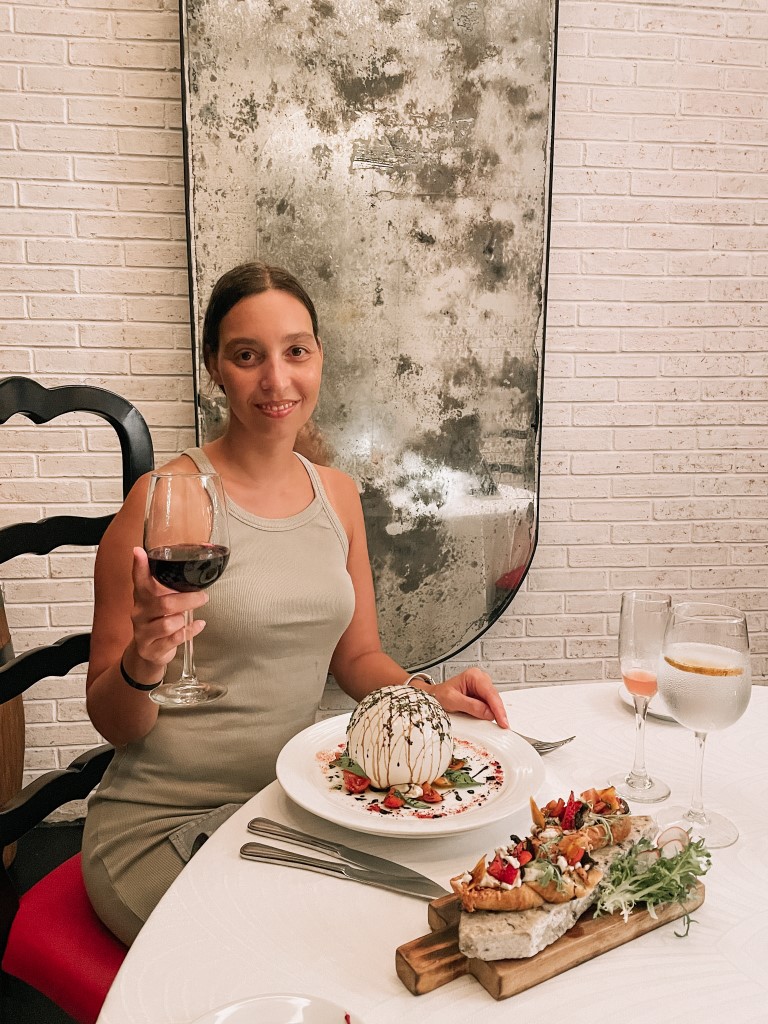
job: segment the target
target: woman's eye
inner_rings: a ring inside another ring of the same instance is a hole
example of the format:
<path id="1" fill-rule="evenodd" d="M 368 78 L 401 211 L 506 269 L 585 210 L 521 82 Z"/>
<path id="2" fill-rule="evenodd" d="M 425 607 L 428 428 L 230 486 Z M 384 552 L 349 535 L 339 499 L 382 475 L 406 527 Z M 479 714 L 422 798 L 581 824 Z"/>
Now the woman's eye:
<path id="1" fill-rule="evenodd" d="M 252 352 L 246 350 L 241 352 L 236 355 L 236 360 L 241 363 L 249 363 L 253 361 L 254 356 Z"/>

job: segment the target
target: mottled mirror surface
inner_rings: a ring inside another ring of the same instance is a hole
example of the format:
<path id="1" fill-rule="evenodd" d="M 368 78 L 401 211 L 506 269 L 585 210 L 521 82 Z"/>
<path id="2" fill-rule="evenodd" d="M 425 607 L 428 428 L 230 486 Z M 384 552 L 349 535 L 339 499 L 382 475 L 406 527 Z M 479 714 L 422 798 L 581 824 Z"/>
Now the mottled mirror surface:
<path id="1" fill-rule="evenodd" d="M 529 563 L 535 543 L 554 45 L 554 9 L 549 0 L 432 0 L 422 3 L 388 0 L 188 0 L 183 11 L 193 324 L 198 344 L 205 303 L 219 273 L 253 257 L 286 266 L 302 280 L 318 306 L 325 353 L 324 392 L 315 418 L 336 464 L 353 475 L 362 493 L 384 648 L 409 668 L 426 667 L 458 651 L 478 636 L 508 603 Z M 218 432 L 223 409 L 199 359 L 200 428 L 204 441 Z"/>

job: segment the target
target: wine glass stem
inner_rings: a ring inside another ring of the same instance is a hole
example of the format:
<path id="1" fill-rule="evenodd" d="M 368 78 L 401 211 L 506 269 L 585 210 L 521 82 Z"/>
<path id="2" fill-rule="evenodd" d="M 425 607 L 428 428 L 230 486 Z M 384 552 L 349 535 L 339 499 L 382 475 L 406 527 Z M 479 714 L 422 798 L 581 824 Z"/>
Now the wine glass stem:
<path id="1" fill-rule="evenodd" d="M 703 799 L 703 769 L 705 745 L 707 736 L 706 732 L 695 731 L 695 750 L 694 788 L 690 808 L 686 816 L 698 822 L 706 823 L 706 816 Z"/>
<path id="2" fill-rule="evenodd" d="M 648 775 L 645 764 L 644 742 L 646 718 L 650 698 L 637 695 L 633 695 L 635 710 L 635 743 L 634 762 L 631 773 L 635 779 L 648 780 Z"/>
<path id="3" fill-rule="evenodd" d="M 185 629 L 185 636 L 183 652 L 183 665 L 181 677 L 179 681 L 181 685 L 198 683 L 194 662 L 192 630 L 193 616 L 193 611 L 189 609 L 184 611 Z"/>

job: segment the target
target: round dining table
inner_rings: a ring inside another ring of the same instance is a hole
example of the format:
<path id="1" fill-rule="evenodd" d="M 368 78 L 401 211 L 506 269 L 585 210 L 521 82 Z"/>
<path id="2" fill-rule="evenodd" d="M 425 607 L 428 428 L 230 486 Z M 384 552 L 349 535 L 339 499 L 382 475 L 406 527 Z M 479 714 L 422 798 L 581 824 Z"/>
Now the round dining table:
<path id="1" fill-rule="evenodd" d="M 289 867 L 254 862 L 240 858 L 240 846 L 252 839 L 246 824 L 257 814 L 410 866 L 449 889 L 449 878 L 472 866 L 483 853 L 508 842 L 510 832 L 530 829 L 527 811 L 467 832 L 425 839 L 382 836 L 344 828 L 298 807 L 275 781 L 230 817 L 198 851 L 158 905 L 128 953 L 102 1009 L 98 1024 L 190 1024 L 217 1008 L 269 993 L 296 993 L 324 999 L 344 1008 L 353 1024 L 488 1024 L 555 1019 L 574 1024 L 592 1024 L 596 1021 L 743 1024 L 768 1020 L 768 688 L 754 685 L 745 716 L 727 730 L 709 735 L 704 766 L 705 806 L 728 813 L 741 832 L 736 844 L 712 853 L 712 865 L 705 879 L 705 898 L 686 937 L 679 937 L 680 922 L 668 923 L 516 995 L 497 1002 L 473 976 L 464 976 L 419 997 L 411 994 L 395 972 L 395 950 L 428 931 L 427 902 L 405 895 Z M 601 682 L 507 691 L 502 695 L 514 730 L 548 740 L 575 734 L 573 742 L 543 757 L 544 779 L 536 795 L 539 802 L 607 784 L 608 775 L 631 766 L 634 746 L 634 717 L 617 684 Z M 693 781 L 694 745 L 693 735 L 678 724 L 650 714 L 646 732 L 646 767 L 671 785 L 670 800 L 655 805 L 630 804 L 634 814 L 654 813 L 671 803 L 688 805 Z M 255 1009 L 252 1024 L 262 1024 Z"/>

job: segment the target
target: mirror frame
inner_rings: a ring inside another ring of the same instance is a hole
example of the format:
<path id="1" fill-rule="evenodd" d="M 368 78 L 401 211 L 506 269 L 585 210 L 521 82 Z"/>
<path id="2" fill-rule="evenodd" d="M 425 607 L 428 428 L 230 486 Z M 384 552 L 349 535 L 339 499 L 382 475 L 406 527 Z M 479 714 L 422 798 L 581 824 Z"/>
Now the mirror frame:
<path id="1" fill-rule="evenodd" d="M 550 240 L 552 175 L 553 171 L 552 150 L 554 136 L 557 26 L 558 18 L 558 0 L 549 0 L 549 64 L 545 63 L 548 79 L 547 106 L 543 132 L 544 142 L 544 170 L 541 195 L 544 210 L 541 222 L 541 262 L 536 286 L 540 292 L 537 305 L 538 322 L 535 337 L 530 339 L 535 365 L 535 399 L 530 409 L 530 419 L 526 426 L 520 426 L 516 432 L 525 435 L 525 446 L 529 460 L 522 465 L 522 472 L 531 495 L 525 516 L 519 515 L 515 522 L 517 528 L 525 520 L 528 524 L 528 536 L 523 558 L 516 566 L 510 566 L 497 577 L 495 571 L 480 577 L 483 588 L 495 587 L 493 598 L 487 598 L 485 614 L 472 625 L 471 631 L 444 644 L 440 651 L 431 655 L 412 651 L 403 654 L 386 634 L 386 622 L 382 629 L 384 646 L 397 659 L 412 670 L 429 668 L 456 658 L 490 629 L 509 607 L 526 576 L 538 543 L 539 527 L 539 490 L 541 467 L 541 414 L 543 394 L 543 378 L 546 332 L 546 307 Z M 225 252 L 211 258 L 205 272 L 201 271 L 203 249 L 207 254 L 211 247 L 211 213 L 216 211 L 211 206 L 202 214 L 202 194 L 196 185 L 194 189 L 190 183 L 199 181 L 199 162 L 205 146 L 199 142 L 204 129 L 199 120 L 200 109 L 193 111 L 193 97 L 198 97 L 202 71 L 210 71 L 212 65 L 210 55 L 215 48 L 209 48 L 200 68 L 195 68 L 190 53 L 194 51 L 194 46 L 190 45 L 190 14 L 199 13 L 207 4 L 226 4 L 229 0 L 181 0 L 182 33 L 184 158 L 185 168 L 189 284 L 196 418 L 198 444 L 215 435 L 226 412 L 223 400 L 211 394 L 210 384 L 199 351 L 199 341 L 204 304 L 200 301 L 202 293 L 207 293 L 218 274 L 239 262 L 260 257 L 264 235 L 280 237 L 274 227 L 281 217 L 280 204 L 290 208 L 292 195 L 283 196 L 277 203 L 277 217 L 272 210 L 269 218 L 264 218 L 264 207 L 255 206 L 255 215 L 262 218 L 261 225 L 255 230 L 255 240 L 235 248 L 231 254 L 224 245 Z M 330 427 L 333 434 L 333 421 L 344 404 L 341 392 L 348 388 L 350 380 L 360 380 L 366 369 L 361 369 L 360 361 L 349 355 L 348 348 L 339 356 L 328 358 L 344 328 L 343 318 L 336 316 L 331 322 L 331 345 L 326 346 L 326 377 L 323 387 L 323 394 L 332 389 L 328 382 L 328 366 L 336 357 L 337 365 L 331 367 L 331 374 L 338 373 L 333 400 L 321 399 L 317 419 L 324 429 Z M 375 522 L 376 512 L 371 513 L 371 507 L 376 505 L 376 500 L 366 500 L 378 487 L 378 481 L 363 479 L 365 472 L 359 453 L 350 450 L 349 438 L 342 433 L 331 437 L 331 447 L 335 450 L 340 466 L 356 478 L 361 487 L 369 538 L 381 532 Z M 313 273 L 313 269 L 322 262 L 323 255 L 313 250 L 301 266 L 302 259 L 289 259 L 284 262 L 290 269 L 295 270 L 317 302 L 322 321 L 327 322 L 326 310 L 339 300 L 333 289 L 323 290 L 324 274 Z M 369 275 L 366 284 L 378 297 L 392 287 L 393 279 L 392 267 L 381 264 Z M 374 167 L 377 157 L 374 147 L 369 147 L 369 151 L 361 154 L 359 148 L 355 158 L 364 165 L 360 174 L 367 174 L 369 181 L 377 175 L 380 183 L 383 175 L 392 175 L 392 168 L 383 171 Z M 392 576 L 386 582 L 385 591 L 382 595 L 382 572 L 377 570 L 378 550 L 372 550 L 372 562 L 377 588 L 377 599 L 380 608 L 397 585 L 397 576 Z M 505 271 L 494 249 L 496 242 L 486 242 L 485 247 L 490 272 L 503 276 Z M 482 494 L 488 478 L 492 477 L 483 454 L 482 461 L 486 469 L 475 475 L 469 491 Z M 468 12 L 482 10 L 482 4 L 463 3 L 459 0 L 453 0 L 452 9 Z M 437 471 L 435 461 L 428 452 L 416 474 L 431 470 Z M 380 460 L 386 460 L 389 439 L 384 431 L 384 439 L 375 453 Z M 417 362 L 410 352 L 400 350 L 396 353 L 401 367 L 405 362 L 407 375 L 408 361 Z M 433 386 L 436 379 L 436 369 L 424 360 L 427 372 Z M 390 464 L 385 475 L 392 486 L 394 468 L 396 476 L 398 467 Z M 508 0 L 504 6 L 507 13 L 519 6 L 515 0 Z M 386 400 L 379 403 L 383 419 L 387 419 Z M 228 121 L 220 115 L 217 131 L 226 126 Z M 414 233 L 427 235 L 427 246 L 436 239 L 426 231 Z M 501 406 L 505 396 L 503 390 L 496 398 L 496 404 Z M 476 354 L 473 349 L 464 369 L 468 369 Z M 501 407 L 496 414 L 496 426 L 504 411 Z M 513 548 L 518 534 L 514 533 L 509 539 Z M 509 235 L 501 240 L 500 248 L 511 239 Z M 414 445 L 410 445 L 406 454 L 412 457 Z M 477 413 L 479 406 L 476 400 L 471 412 Z M 529 266 L 528 286 L 533 289 Z M 385 98 L 379 97 L 380 105 L 385 109 Z M 347 307 L 351 304 L 345 292 L 344 301 Z M 321 322 L 321 333 L 327 337 L 326 329 Z M 247 132 L 239 142 L 248 141 Z M 405 311 L 413 313 L 412 303 Z M 349 135 L 344 139 L 349 150 Z M 420 622 L 426 621 L 423 610 Z M 281 252 L 284 246 L 277 245 L 276 249 Z M 370 315 L 364 324 L 370 326 Z M 381 361 L 372 353 L 375 363 Z M 526 369 L 522 361 L 518 359 L 521 368 Z M 359 92 L 354 102 L 360 103 Z M 392 523 L 383 523 L 385 530 Z M 413 431 L 414 425 L 412 420 L 409 427 Z M 366 395 L 366 401 L 370 401 L 371 395 Z M 526 372 L 532 373 L 530 364 Z M 498 317 L 503 320 L 503 310 Z M 393 509 L 390 503 L 389 516 Z M 492 479 L 489 486 L 495 486 Z M 195 132 L 190 128 L 194 123 Z M 402 242 L 402 232 L 398 238 Z M 423 349 L 418 354 L 424 356 Z M 467 468 L 462 466 L 461 473 Z"/>

